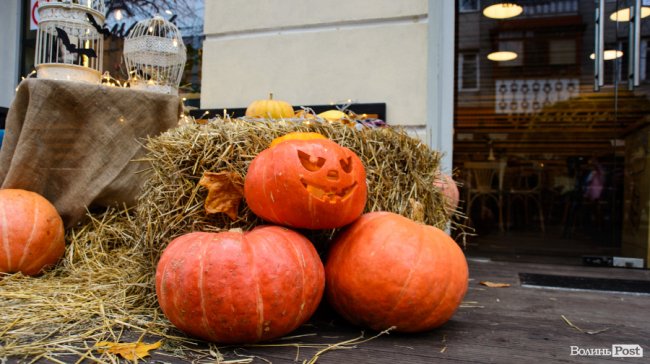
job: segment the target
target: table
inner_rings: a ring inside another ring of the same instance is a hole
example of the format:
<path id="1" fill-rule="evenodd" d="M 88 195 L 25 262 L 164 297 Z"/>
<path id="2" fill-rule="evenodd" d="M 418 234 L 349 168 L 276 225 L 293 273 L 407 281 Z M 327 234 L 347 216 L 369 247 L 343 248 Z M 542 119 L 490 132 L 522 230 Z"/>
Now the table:
<path id="1" fill-rule="evenodd" d="M 7 115 L 5 134 L 0 152 L 0 188 L 18 188 L 38 192 L 55 205 L 67 227 L 77 224 L 92 206 L 133 205 L 144 181 L 142 170 L 146 168 L 146 163 L 134 161 L 145 154 L 145 138 L 154 136 L 177 125 L 183 107 L 179 96 L 69 81 L 30 78 L 22 81 Z"/>

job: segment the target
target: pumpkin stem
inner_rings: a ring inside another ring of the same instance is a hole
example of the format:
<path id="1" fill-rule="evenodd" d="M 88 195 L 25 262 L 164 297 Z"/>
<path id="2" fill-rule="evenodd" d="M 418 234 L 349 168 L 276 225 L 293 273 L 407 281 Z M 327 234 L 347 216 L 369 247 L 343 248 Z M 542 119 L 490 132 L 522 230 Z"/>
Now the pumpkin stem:
<path id="1" fill-rule="evenodd" d="M 273 100 L 273 93 L 269 93 L 269 100 Z"/>

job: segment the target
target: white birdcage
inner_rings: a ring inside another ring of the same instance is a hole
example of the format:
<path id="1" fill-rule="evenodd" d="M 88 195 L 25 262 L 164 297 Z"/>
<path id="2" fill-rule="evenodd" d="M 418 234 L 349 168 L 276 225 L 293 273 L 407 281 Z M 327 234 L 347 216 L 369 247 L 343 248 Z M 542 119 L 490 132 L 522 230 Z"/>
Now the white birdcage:
<path id="1" fill-rule="evenodd" d="M 175 25 L 159 16 L 144 20 L 137 23 L 124 41 L 124 48 L 123 52 L 125 64 L 129 73 L 129 83 L 131 88 L 167 94 L 177 94 L 186 59 L 186 49 L 181 34 Z"/>
<path id="2" fill-rule="evenodd" d="M 91 83 L 99 83 L 102 71 L 103 47 L 103 35 L 97 30 L 104 26 L 104 15 L 105 9 L 104 0 L 41 0 L 38 7 L 39 19 L 36 43 L 35 62 L 37 77 L 42 78 L 80 81 Z"/>

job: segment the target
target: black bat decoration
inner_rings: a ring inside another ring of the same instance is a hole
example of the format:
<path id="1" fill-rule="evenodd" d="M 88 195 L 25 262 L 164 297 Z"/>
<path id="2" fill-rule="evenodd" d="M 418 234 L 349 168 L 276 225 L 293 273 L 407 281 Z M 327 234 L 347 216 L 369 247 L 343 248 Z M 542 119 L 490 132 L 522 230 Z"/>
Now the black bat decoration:
<path id="1" fill-rule="evenodd" d="M 57 31 L 57 35 L 61 40 L 68 52 L 72 53 L 76 53 L 80 55 L 84 55 L 88 57 L 97 58 L 97 55 L 94 49 L 88 48 L 78 48 L 75 44 L 71 44 L 67 33 L 62 29 L 58 27 L 55 27 L 56 31 Z"/>
<path id="2" fill-rule="evenodd" d="M 112 34 L 111 33 L 107 28 L 99 26 L 94 17 L 89 13 L 87 13 L 87 17 L 92 26 L 101 34 L 106 38 L 110 36 Z"/>

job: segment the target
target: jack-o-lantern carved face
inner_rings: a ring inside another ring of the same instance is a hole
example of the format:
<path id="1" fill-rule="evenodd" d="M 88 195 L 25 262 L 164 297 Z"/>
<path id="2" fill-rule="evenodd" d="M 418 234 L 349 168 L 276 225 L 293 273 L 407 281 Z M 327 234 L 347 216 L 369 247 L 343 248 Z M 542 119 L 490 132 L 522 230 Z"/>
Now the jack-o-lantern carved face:
<path id="1" fill-rule="evenodd" d="M 305 170 L 312 173 L 306 173 L 300 179 L 301 183 L 311 196 L 321 201 L 335 204 L 347 200 L 359 185 L 352 175 L 353 164 L 351 155 L 340 159 L 328 162 L 327 158 L 313 155 L 298 149 L 297 152 L 298 159 Z"/>
<path id="2" fill-rule="evenodd" d="M 278 144 L 260 153 L 251 163 L 245 181 L 244 192 L 248 205 L 254 213 L 266 220 L 276 223 L 299 228 L 320 229 L 341 227 L 353 221 L 363 212 L 367 197 L 366 174 L 362 163 L 358 156 L 350 150 L 330 140 L 329 139 L 289 140 Z"/>

